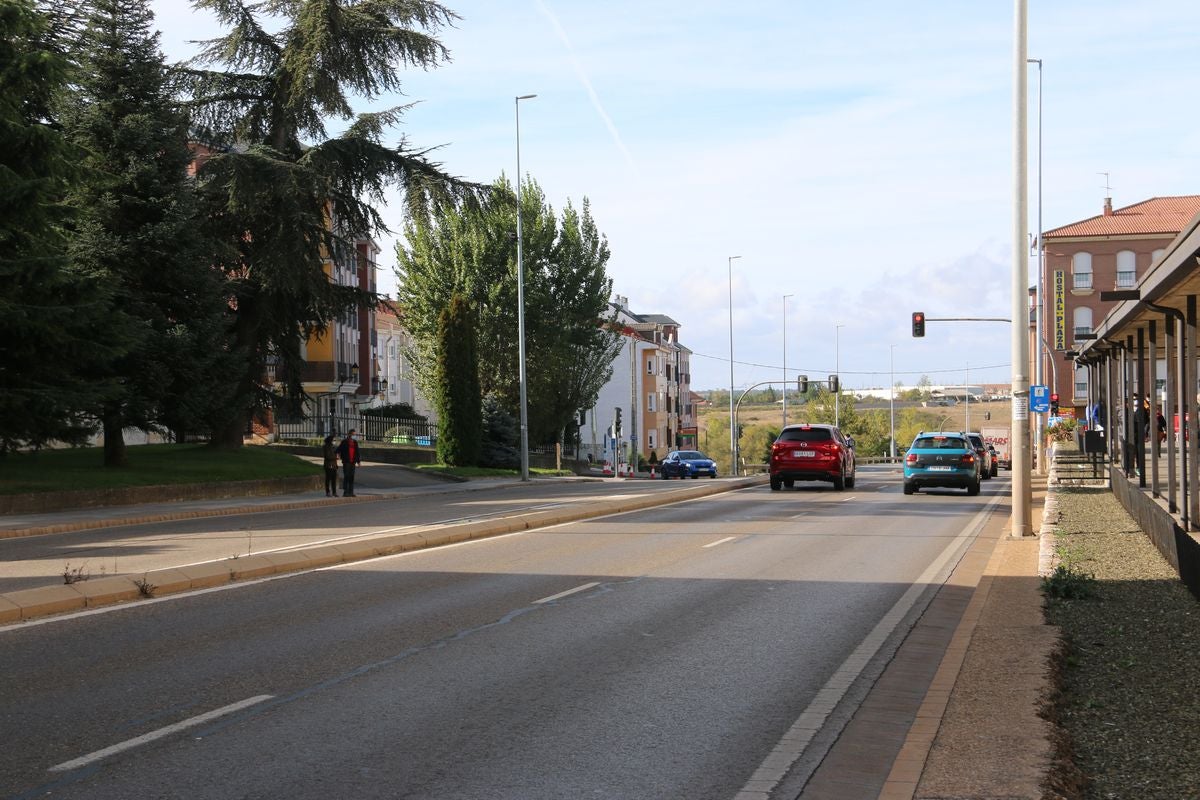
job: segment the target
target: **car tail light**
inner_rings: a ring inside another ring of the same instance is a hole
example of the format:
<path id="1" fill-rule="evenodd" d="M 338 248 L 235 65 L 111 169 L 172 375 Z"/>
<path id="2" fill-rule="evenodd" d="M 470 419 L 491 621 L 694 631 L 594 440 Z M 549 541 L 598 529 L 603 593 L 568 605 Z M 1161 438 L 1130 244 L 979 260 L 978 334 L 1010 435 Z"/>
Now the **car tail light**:
<path id="1" fill-rule="evenodd" d="M 975 457 L 973 453 L 968 453 L 963 455 L 962 462 L 965 464 L 973 464 L 975 461 Z"/>
<path id="2" fill-rule="evenodd" d="M 906 464 L 915 465 L 918 460 L 918 456 L 914 453 L 910 453 L 906 455 L 905 460 Z"/>

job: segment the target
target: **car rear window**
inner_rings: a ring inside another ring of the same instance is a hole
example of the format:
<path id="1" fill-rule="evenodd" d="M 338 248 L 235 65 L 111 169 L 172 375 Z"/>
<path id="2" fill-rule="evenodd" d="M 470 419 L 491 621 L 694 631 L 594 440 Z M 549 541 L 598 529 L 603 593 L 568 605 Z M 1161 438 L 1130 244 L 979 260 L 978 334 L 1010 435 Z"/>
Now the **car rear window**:
<path id="1" fill-rule="evenodd" d="M 829 441 L 833 438 L 830 429 L 826 428 L 798 428 L 794 429 L 786 429 L 781 432 L 778 441 L 795 441 L 814 442 Z"/>
<path id="2" fill-rule="evenodd" d="M 936 436 L 930 436 L 928 437 L 921 437 L 914 441 L 912 449 L 966 449 L 968 444 L 960 437 Z"/>
<path id="3" fill-rule="evenodd" d="M 678 458 L 684 460 L 702 459 L 706 458 L 702 453 L 695 451 L 680 451 L 678 454 Z"/>
<path id="4" fill-rule="evenodd" d="M 981 437 L 973 435 L 969 435 L 969 438 L 973 446 L 977 449 L 983 449 L 985 446 Z"/>

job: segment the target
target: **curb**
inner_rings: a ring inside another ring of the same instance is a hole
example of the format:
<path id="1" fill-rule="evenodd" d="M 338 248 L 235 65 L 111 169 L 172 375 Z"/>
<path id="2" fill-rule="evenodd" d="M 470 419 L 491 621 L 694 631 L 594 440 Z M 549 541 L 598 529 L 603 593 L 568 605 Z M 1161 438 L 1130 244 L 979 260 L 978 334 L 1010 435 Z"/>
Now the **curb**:
<path id="1" fill-rule="evenodd" d="M 705 497 L 765 484 L 765 475 L 719 484 L 705 484 L 633 498 L 593 501 L 571 509 L 557 508 L 498 519 L 424 528 L 397 534 L 384 534 L 366 539 L 228 559 L 189 566 L 146 571 L 141 577 L 113 576 L 69 584 L 44 586 L 0 594 L 0 624 L 8 624 L 73 611 L 229 584 L 237 581 L 306 570 L 460 542 L 496 536 L 614 514 L 625 513 Z M 294 508 L 304 508 L 329 503 L 332 499 L 282 505 Z M 399 496 L 374 496 L 381 500 Z"/>
<path id="2" fill-rule="evenodd" d="M 317 498 L 312 500 L 292 501 L 260 505 L 240 506 L 143 515 L 139 516 L 103 519 L 81 520 L 75 522 L 26 528 L 0 529 L 0 539 L 19 538 L 50 534 L 152 523 L 244 514 L 305 509 L 352 502 L 370 502 L 399 499 L 405 496 L 398 494 L 380 495 L 359 495 L 352 498 Z"/>

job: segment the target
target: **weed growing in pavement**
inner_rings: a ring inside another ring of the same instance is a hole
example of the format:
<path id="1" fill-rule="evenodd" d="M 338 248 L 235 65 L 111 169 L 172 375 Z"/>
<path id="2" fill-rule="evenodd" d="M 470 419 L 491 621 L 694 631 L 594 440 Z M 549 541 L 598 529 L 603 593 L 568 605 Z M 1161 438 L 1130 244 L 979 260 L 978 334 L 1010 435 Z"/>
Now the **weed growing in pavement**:
<path id="1" fill-rule="evenodd" d="M 67 563 L 62 574 L 64 584 L 69 585 L 87 580 L 90 576 L 86 569 L 86 563 L 73 569 L 71 568 L 69 563 Z"/>
<path id="2" fill-rule="evenodd" d="M 1094 593 L 1096 580 L 1094 574 L 1083 570 L 1079 565 L 1082 560 L 1079 549 L 1060 541 L 1055 550 L 1058 562 L 1051 574 L 1042 578 L 1042 589 L 1047 597 L 1059 599 L 1081 599 L 1089 597 Z"/>
<path id="3" fill-rule="evenodd" d="M 158 587 L 148 581 L 145 575 L 140 579 L 134 579 L 134 582 L 139 591 L 139 595 L 144 598 L 150 598 L 154 597 L 154 593 Z"/>

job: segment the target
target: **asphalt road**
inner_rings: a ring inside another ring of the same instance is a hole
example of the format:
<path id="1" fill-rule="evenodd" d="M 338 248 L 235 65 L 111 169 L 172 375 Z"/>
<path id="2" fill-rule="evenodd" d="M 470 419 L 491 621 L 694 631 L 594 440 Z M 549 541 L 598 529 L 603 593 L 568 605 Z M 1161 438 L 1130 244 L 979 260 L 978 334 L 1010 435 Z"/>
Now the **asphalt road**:
<path id="1" fill-rule="evenodd" d="M 386 531 L 398 532 L 411 528 L 468 521 L 614 497 L 668 491 L 697 481 L 532 481 L 527 484 L 476 488 L 487 483 L 453 484 L 416 476 L 424 485 L 403 484 L 414 491 L 397 499 L 331 505 L 315 508 L 169 521 L 0 540 L 0 593 L 61 582 L 65 572 L 78 572 L 93 578 L 108 575 L 139 575 L 146 571 L 366 537 Z M 399 482 L 412 480 L 410 472 L 379 466 L 362 468 L 366 485 L 383 493 L 397 488 Z"/>
<path id="2" fill-rule="evenodd" d="M 969 541 L 988 502 L 1008 481 L 990 481 L 979 498 L 952 491 L 903 497 L 894 473 L 863 471 L 855 489 L 840 493 L 814 484 L 783 492 L 755 488 L 676 505 L 110 609 L 0 630 L 4 755 L 0 763 L 0 797 L 138 798 L 734 798 L 756 776 L 777 768 L 769 757 L 807 712 L 826 703 L 833 708 L 813 747 L 842 719 Z"/>

